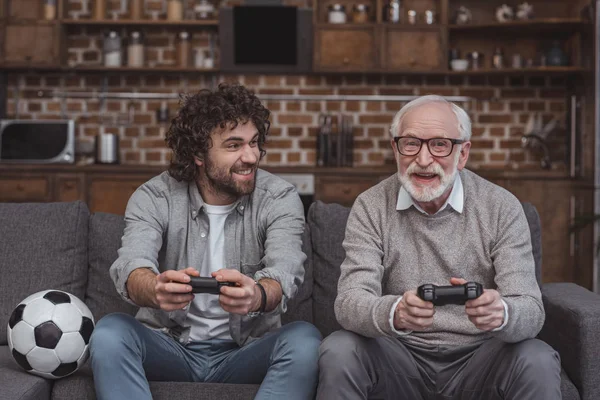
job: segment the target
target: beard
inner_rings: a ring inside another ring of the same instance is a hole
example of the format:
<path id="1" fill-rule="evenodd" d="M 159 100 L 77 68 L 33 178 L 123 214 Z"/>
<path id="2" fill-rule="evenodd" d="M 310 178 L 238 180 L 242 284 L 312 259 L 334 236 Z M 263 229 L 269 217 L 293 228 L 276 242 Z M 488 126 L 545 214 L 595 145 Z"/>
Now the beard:
<path id="1" fill-rule="evenodd" d="M 217 167 L 208 157 L 205 160 L 205 166 L 206 178 L 208 189 L 217 196 L 227 196 L 237 198 L 253 193 L 256 183 L 256 171 L 259 164 L 245 164 L 241 163 L 233 166 L 229 169 Z M 255 175 L 251 180 L 241 182 L 236 180 L 233 174 L 237 171 L 248 170 L 250 168 Z"/>
<path id="2" fill-rule="evenodd" d="M 404 173 L 399 173 L 399 179 L 401 184 L 413 199 L 420 203 L 430 202 L 442 196 L 451 185 L 453 185 L 456 175 L 458 172 L 457 166 L 460 153 L 455 156 L 453 171 L 449 174 L 446 174 L 442 167 L 438 164 L 433 164 L 426 169 L 421 168 L 414 162 L 410 164 Z M 438 176 L 440 183 L 434 186 L 432 185 L 423 185 L 414 183 L 411 179 L 411 175 L 416 173 L 417 174 L 433 174 Z"/>

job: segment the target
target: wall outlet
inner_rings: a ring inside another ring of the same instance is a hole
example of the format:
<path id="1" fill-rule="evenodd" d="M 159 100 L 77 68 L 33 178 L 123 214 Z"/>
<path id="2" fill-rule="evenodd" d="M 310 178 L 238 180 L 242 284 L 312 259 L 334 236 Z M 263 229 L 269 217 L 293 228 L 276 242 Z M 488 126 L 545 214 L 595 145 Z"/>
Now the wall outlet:
<path id="1" fill-rule="evenodd" d="M 278 174 L 279 177 L 294 185 L 300 196 L 301 195 L 314 195 L 314 174 L 285 174 Z"/>

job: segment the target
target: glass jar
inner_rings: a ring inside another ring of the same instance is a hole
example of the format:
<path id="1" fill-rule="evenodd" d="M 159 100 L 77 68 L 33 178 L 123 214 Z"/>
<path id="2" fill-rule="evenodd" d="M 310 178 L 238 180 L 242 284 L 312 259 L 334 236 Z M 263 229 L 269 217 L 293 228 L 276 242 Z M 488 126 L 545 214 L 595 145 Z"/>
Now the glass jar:
<path id="1" fill-rule="evenodd" d="M 176 46 L 177 63 L 179 67 L 186 68 L 190 66 L 191 56 L 191 51 L 190 34 L 185 31 L 181 31 L 178 35 Z"/>
<path id="2" fill-rule="evenodd" d="M 196 6 L 195 6 L 194 10 L 196 14 L 196 18 L 200 20 L 215 19 L 215 7 L 210 1 L 206 0 L 200 0 Z"/>
<path id="3" fill-rule="evenodd" d="M 433 10 L 426 10 L 424 14 L 425 16 L 425 23 L 429 25 L 431 25 L 435 23 L 436 21 L 435 14 Z"/>
<path id="4" fill-rule="evenodd" d="M 496 69 L 502 69 L 504 66 L 504 57 L 502 49 L 499 47 L 497 47 L 493 55 L 492 64 L 492 66 Z"/>
<path id="5" fill-rule="evenodd" d="M 121 49 L 121 39 L 117 31 L 109 31 L 105 36 L 103 46 L 103 51 L 104 65 L 108 67 L 120 67 L 122 64 Z"/>
<path id="6" fill-rule="evenodd" d="M 167 9 L 167 20 L 170 21 L 181 21 L 183 18 L 183 11 L 184 9 L 182 0 L 168 0 Z"/>
<path id="7" fill-rule="evenodd" d="M 399 0 L 391 0 L 384 6 L 383 13 L 383 18 L 384 22 L 395 23 L 400 23 L 400 10 L 401 6 Z"/>
<path id="8" fill-rule="evenodd" d="M 407 20 L 409 24 L 413 25 L 417 23 L 417 12 L 414 10 L 408 10 L 407 15 Z"/>
<path id="9" fill-rule="evenodd" d="M 332 4 L 328 6 L 328 22 L 334 24 L 341 24 L 346 23 L 347 19 L 346 10 L 345 6 L 341 4 Z"/>
<path id="10" fill-rule="evenodd" d="M 56 17 L 56 0 L 45 0 L 44 5 L 44 19 L 47 20 L 54 20 Z"/>
<path id="11" fill-rule="evenodd" d="M 97 20 L 102 20 L 106 19 L 106 1 L 104 0 L 95 0 L 95 5 L 94 18 Z"/>
<path id="12" fill-rule="evenodd" d="M 369 6 L 366 4 L 355 4 L 353 8 L 352 19 L 353 23 L 367 23 L 369 20 Z"/>
<path id="13" fill-rule="evenodd" d="M 133 31 L 130 35 L 127 50 L 128 59 L 126 64 L 131 67 L 140 67 L 144 66 L 144 50 L 143 37 L 141 33 L 137 31 Z"/>
<path id="14" fill-rule="evenodd" d="M 130 19 L 135 20 L 139 20 L 143 19 L 143 9 L 144 7 L 143 0 L 130 0 Z"/>

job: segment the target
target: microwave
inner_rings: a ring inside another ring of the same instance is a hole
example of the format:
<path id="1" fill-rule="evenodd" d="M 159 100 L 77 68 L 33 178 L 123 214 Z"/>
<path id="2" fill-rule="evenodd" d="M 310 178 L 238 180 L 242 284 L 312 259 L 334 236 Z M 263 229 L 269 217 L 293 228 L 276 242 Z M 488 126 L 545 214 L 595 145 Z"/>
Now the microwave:
<path id="1" fill-rule="evenodd" d="M 73 120 L 0 120 L 0 163 L 23 163 L 38 164 L 61 163 L 73 163 L 75 159 L 75 129 Z"/>

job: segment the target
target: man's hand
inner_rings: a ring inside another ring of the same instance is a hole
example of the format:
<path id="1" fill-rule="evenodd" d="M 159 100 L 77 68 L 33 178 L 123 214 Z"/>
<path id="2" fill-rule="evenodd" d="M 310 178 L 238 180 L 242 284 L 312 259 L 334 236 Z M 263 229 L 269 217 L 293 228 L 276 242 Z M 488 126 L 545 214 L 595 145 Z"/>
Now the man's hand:
<path id="1" fill-rule="evenodd" d="M 154 288 L 154 303 L 156 307 L 166 311 L 171 311 L 185 308 L 193 299 L 192 286 L 187 284 L 190 280 L 190 275 L 195 276 L 199 276 L 199 272 L 191 266 L 183 270 L 168 270 L 156 276 Z"/>
<path id="2" fill-rule="evenodd" d="M 222 269 L 211 273 L 211 275 L 221 282 L 233 282 L 237 284 L 237 287 L 227 286 L 221 287 L 221 293 L 219 296 L 219 301 L 223 310 L 234 314 L 245 315 L 251 312 L 259 310 L 261 303 L 261 296 L 260 289 L 256 287 L 255 281 L 251 278 L 241 273 L 240 271 L 231 269 Z"/>
<path id="3" fill-rule="evenodd" d="M 416 331 L 422 331 L 429 327 L 433 324 L 433 318 L 435 311 L 433 303 L 425 301 L 418 297 L 415 291 L 408 291 L 404 293 L 401 301 L 397 306 L 394 315 L 394 328 L 398 330 L 402 329 Z"/>
<path id="4" fill-rule="evenodd" d="M 490 331 L 501 326 L 504 320 L 504 307 L 502 303 L 500 294 L 496 290 L 490 289 L 484 289 L 483 295 L 476 299 L 467 301 L 465 304 L 465 309 L 469 319 L 479 330 L 486 331 Z M 467 282 L 466 280 L 458 278 L 451 278 L 449 282 L 453 285 L 461 285 Z"/>

